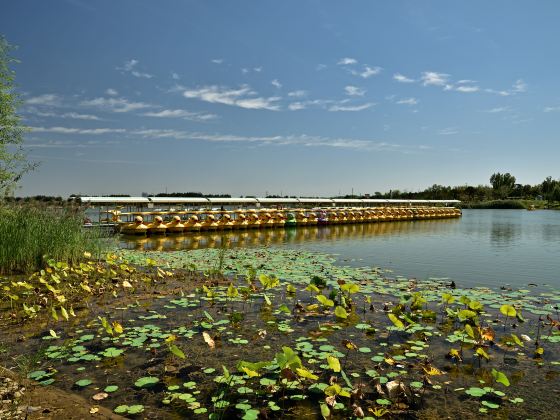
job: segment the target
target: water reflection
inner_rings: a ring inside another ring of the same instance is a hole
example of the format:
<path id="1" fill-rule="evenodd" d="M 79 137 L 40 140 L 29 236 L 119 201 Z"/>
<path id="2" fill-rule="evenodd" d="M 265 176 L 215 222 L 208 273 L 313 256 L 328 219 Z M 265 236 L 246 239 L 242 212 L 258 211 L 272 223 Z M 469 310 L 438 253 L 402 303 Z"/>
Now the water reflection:
<path id="1" fill-rule="evenodd" d="M 323 226 L 308 226 L 285 229 L 269 229 L 238 231 L 206 232 L 173 236 L 155 237 L 121 237 L 121 248 L 149 251 L 161 251 L 188 250 L 206 248 L 228 248 L 266 246 L 289 244 L 301 244 L 318 242 L 363 239 L 378 236 L 389 235 L 432 234 L 436 231 L 444 229 L 461 222 L 457 219 L 431 220 L 376 223 L 369 223 Z"/>

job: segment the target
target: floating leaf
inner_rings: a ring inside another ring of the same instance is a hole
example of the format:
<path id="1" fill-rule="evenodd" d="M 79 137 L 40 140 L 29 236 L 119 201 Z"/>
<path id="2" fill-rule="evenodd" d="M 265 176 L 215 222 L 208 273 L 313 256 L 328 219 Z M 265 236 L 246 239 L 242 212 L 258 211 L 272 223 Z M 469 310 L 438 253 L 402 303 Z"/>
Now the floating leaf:
<path id="1" fill-rule="evenodd" d="M 346 309 L 341 306 L 336 306 L 335 310 L 334 312 L 336 317 L 343 319 L 347 319 L 348 315 Z"/>
<path id="2" fill-rule="evenodd" d="M 506 304 L 505 304 L 500 307 L 500 311 L 504 316 L 511 317 L 515 317 L 517 313 L 517 312 L 513 306 Z"/>
<path id="3" fill-rule="evenodd" d="M 492 369 L 492 376 L 494 377 L 495 381 L 501 383 L 505 386 L 508 387 L 510 386 L 510 382 L 506 375 L 502 372 L 495 370 L 497 369 Z"/>
<path id="4" fill-rule="evenodd" d="M 328 357 L 327 355 L 327 361 L 329 368 L 335 372 L 339 372 L 341 371 L 341 367 L 339 359 L 333 356 L 329 355 Z"/>

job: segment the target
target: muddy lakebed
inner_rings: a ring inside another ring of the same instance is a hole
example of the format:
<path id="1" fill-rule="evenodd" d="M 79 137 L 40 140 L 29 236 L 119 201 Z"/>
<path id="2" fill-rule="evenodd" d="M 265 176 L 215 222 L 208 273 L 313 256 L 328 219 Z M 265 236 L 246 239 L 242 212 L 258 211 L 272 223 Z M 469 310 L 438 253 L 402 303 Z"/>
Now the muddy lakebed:
<path id="1" fill-rule="evenodd" d="M 118 286 L 107 297 L 86 299 L 65 316 L 34 318 L 25 328 L 7 327 L 0 333 L 5 346 L 0 358 L 3 365 L 12 367 L 22 353 L 34 359 L 25 376 L 43 385 L 78 395 L 123 416 L 133 418 L 180 418 L 247 419 L 288 417 L 311 418 L 520 418 L 557 418 L 560 393 L 560 290 L 530 285 L 520 289 L 463 288 L 448 278 L 409 279 L 375 267 L 344 266 L 333 256 L 310 251 L 264 248 L 212 249 L 168 252 L 118 251 L 115 261 L 154 273 L 155 280 L 148 285 L 138 285 L 121 276 L 111 279 Z"/>

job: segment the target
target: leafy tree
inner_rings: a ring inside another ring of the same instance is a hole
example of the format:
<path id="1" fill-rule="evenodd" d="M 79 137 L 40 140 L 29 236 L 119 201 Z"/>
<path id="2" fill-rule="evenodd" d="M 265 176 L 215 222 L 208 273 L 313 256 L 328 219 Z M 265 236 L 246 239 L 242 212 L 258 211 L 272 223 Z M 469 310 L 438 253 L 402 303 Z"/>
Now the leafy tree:
<path id="1" fill-rule="evenodd" d="M 499 198 L 503 198 L 507 197 L 514 187 L 516 182 L 516 178 L 509 173 L 502 174 L 498 172 L 493 174 L 490 178 L 490 182 L 497 197 Z"/>
<path id="2" fill-rule="evenodd" d="M 560 183 L 556 183 L 556 184 L 552 190 L 549 195 L 549 200 L 552 201 L 560 201 Z"/>
<path id="3" fill-rule="evenodd" d="M 26 158 L 22 145 L 23 141 L 23 136 L 26 130 L 16 112 L 18 107 L 21 103 L 18 94 L 14 92 L 14 84 L 15 72 L 9 67 L 18 61 L 10 55 L 14 48 L 4 37 L 0 35 L 0 198 L 11 193 L 23 174 L 34 168 L 35 164 L 29 163 Z"/>

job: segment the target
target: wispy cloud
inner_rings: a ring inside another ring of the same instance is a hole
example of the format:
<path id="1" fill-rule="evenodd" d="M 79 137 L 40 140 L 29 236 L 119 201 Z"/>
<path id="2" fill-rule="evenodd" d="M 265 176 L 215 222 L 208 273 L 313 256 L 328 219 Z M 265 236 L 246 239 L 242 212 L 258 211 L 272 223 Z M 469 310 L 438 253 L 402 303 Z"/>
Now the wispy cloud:
<path id="1" fill-rule="evenodd" d="M 415 82 L 415 80 L 407 77 L 399 73 L 395 73 L 393 76 L 393 79 L 401 83 L 411 83 Z"/>
<path id="2" fill-rule="evenodd" d="M 477 86 L 460 85 L 462 86 L 456 86 L 455 90 L 462 93 L 472 93 L 477 92 L 481 89 Z"/>
<path id="3" fill-rule="evenodd" d="M 498 107 L 492 108 L 488 110 L 483 111 L 483 112 L 490 113 L 501 113 L 506 112 L 510 110 L 510 107 L 506 106 L 504 107 Z"/>
<path id="4" fill-rule="evenodd" d="M 338 65 L 353 65 L 358 63 L 358 61 L 356 59 L 348 57 L 344 57 L 337 62 Z"/>
<path id="5" fill-rule="evenodd" d="M 408 98 L 404 98 L 396 101 L 397 104 L 408 105 L 416 105 L 419 103 L 418 99 L 414 98 L 415 97 L 412 97 Z"/>
<path id="6" fill-rule="evenodd" d="M 141 102 L 135 102 L 129 101 L 125 98 L 105 97 L 100 97 L 80 102 L 80 105 L 86 107 L 94 107 L 106 111 L 122 113 L 133 111 L 141 109 L 151 108 L 154 106 L 149 104 Z"/>
<path id="7" fill-rule="evenodd" d="M 459 133 L 458 129 L 454 127 L 449 127 L 439 130 L 438 133 L 440 135 L 446 135 L 444 136 L 450 135 L 454 135 Z"/>
<path id="8" fill-rule="evenodd" d="M 204 87 L 197 89 L 189 89 L 184 91 L 183 94 L 186 98 L 193 99 L 198 99 L 206 102 L 223 104 L 232 106 L 236 106 L 247 109 L 254 109 L 279 110 L 280 106 L 276 102 L 280 100 L 280 97 L 256 97 L 257 93 L 248 86 L 244 85 L 237 89 L 233 89 L 226 87 L 213 85 Z"/>
<path id="9" fill-rule="evenodd" d="M 288 93 L 289 98 L 290 97 L 294 97 L 299 98 L 307 96 L 307 91 L 303 90 L 295 90 L 297 91 L 292 91 Z"/>
<path id="10" fill-rule="evenodd" d="M 160 118 L 175 118 L 193 121 L 206 121 L 218 118 L 218 116 L 214 114 L 204 113 L 198 113 L 180 109 L 166 109 L 156 112 L 147 112 L 142 115 L 146 116 Z"/>
<path id="11" fill-rule="evenodd" d="M 521 79 L 517 79 L 510 89 L 505 90 L 485 89 L 486 92 L 496 94 L 500 96 L 510 96 L 526 92 L 528 89 L 528 85 Z"/>
<path id="12" fill-rule="evenodd" d="M 449 76 L 448 74 L 429 71 L 427 72 L 423 72 L 421 76 L 421 81 L 424 86 L 445 86 L 449 84 Z"/>
<path id="13" fill-rule="evenodd" d="M 66 119 L 89 120 L 101 120 L 98 116 L 90 114 L 83 114 L 75 112 L 58 113 L 49 111 L 42 111 L 33 107 L 25 109 L 28 113 L 42 117 L 61 118 Z"/>
<path id="14" fill-rule="evenodd" d="M 223 58 L 216 58 L 211 60 L 211 62 L 214 64 L 223 64 L 224 60 Z"/>
<path id="15" fill-rule="evenodd" d="M 543 109 L 543 112 L 549 113 L 550 112 L 560 112 L 560 106 L 548 106 Z"/>
<path id="16" fill-rule="evenodd" d="M 25 103 L 29 105 L 55 106 L 61 105 L 62 100 L 61 96 L 54 94 L 42 94 L 25 100 Z"/>
<path id="17" fill-rule="evenodd" d="M 171 75 L 172 79 L 175 80 L 180 80 L 180 77 L 178 73 L 174 72 L 172 72 Z"/>
<path id="18" fill-rule="evenodd" d="M 107 90 L 106 88 L 105 94 L 111 96 L 116 96 L 118 95 L 118 91 L 114 89 L 110 88 L 108 88 Z"/>
<path id="19" fill-rule="evenodd" d="M 130 59 L 132 60 L 125 61 L 124 65 L 121 67 L 117 67 L 116 69 L 124 73 L 128 73 L 138 78 L 145 78 L 149 79 L 153 77 L 154 76 L 148 73 L 137 71 L 137 66 L 139 63 L 139 61 L 135 59 Z"/>
<path id="20" fill-rule="evenodd" d="M 368 109 L 369 108 L 376 104 L 374 103 L 364 103 L 366 104 L 356 105 L 334 105 L 328 108 L 328 111 L 333 112 L 357 112 Z"/>
<path id="21" fill-rule="evenodd" d="M 355 86 L 349 85 L 344 88 L 345 92 L 348 96 L 364 96 L 366 92 L 366 90 Z"/>
<path id="22" fill-rule="evenodd" d="M 63 127 L 33 127 L 33 131 L 37 133 L 84 135 L 95 135 L 116 133 L 126 135 L 128 141 L 138 140 L 142 141 L 164 139 L 183 141 L 199 141 L 223 143 L 251 143 L 266 146 L 290 146 L 295 145 L 306 147 L 341 148 L 365 151 L 381 151 L 405 153 L 412 153 L 424 150 L 427 146 L 407 146 L 371 139 L 348 138 L 342 137 L 328 137 L 303 134 L 282 135 L 249 136 L 232 134 L 193 132 L 171 129 L 134 129 L 112 128 L 86 129 Z M 98 138 L 96 140 L 80 141 L 58 141 L 34 139 L 35 143 L 26 145 L 26 147 L 48 148 L 65 147 L 102 147 L 112 143 L 122 143 L 121 140 L 102 140 Z"/>
<path id="23" fill-rule="evenodd" d="M 359 71 L 352 69 L 349 70 L 352 75 L 359 76 L 365 79 L 378 75 L 382 70 L 382 68 L 378 66 L 372 67 L 365 65 L 364 64 L 363 70 Z"/>
<path id="24" fill-rule="evenodd" d="M 271 81 L 271 84 L 275 87 L 279 89 L 283 86 L 282 85 L 279 81 L 278 79 L 275 79 Z"/>
<path id="25" fill-rule="evenodd" d="M 124 133 L 128 130 L 121 128 L 101 128 L 89 129 L 73 128 L 56 126 L 54 127 L 30 127 L 31 131 L 35 133 L 44 133 L 67 134 L 75 134 L 94 135 L 113 134 L 120 133 Z"/>

